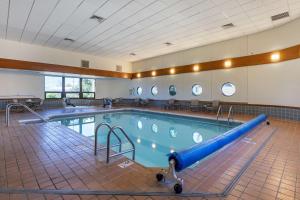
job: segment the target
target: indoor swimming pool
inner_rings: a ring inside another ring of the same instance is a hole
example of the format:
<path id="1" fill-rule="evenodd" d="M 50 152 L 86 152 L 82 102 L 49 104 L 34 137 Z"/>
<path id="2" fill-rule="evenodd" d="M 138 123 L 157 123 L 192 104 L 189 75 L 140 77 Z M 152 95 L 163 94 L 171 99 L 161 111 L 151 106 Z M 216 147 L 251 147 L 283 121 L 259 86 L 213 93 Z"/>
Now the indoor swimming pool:
<path id="1" fill-rule="evenodd" d="M 241 124 L 237 122 L 217 121 L 216 120 L 193 117 L 181 116 L 175 115 L 141 111 L 114 111 L 116 112 L 102 113 L 86 116 L 62 118 L 54 120 L 83 135 L 92 139 L 94 139 L 94 132 L 96 125 L 104 122 L 109 124 L 112 126 L 121 126 L 126 132 L 135 145 L 136 151 L 135 161 L 147 167 L 168 167 L 168 154 L 175 151 L 179 151 L 204 142 L 213 138 Z M 98 131 L 98 140 L 101 145 L 106 145 L 107 133 L 107 129 L 103 127 Z M 129 144 L 125 142 L 122 146 L 123 150 L 131 148 Z M 131 152 L 124 155 L 131 159 Z M 112 137 L 112 144 L 116 143 L 116 138 Z M 126 141 L 121 135 L 120 133 L 122 141 Z"/>

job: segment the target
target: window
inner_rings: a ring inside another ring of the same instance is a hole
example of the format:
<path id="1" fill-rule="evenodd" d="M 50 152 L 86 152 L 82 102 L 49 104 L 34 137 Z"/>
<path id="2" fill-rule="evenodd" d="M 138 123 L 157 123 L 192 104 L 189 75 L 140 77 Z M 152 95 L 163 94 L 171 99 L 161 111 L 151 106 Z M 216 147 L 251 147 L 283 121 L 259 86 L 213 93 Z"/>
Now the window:
<path id="1" fill-rule="evenodd" d="M 67 77 L 49 76 L 45 76 L 45 98 L 48 99 L 57 99 L 65 97 L 70 98 L 95 98 L 95 80 L 93 79 L 81 78 Z"/>
<path id="2" fill-rule="evenodd" d="M 65 96 L 67 98 L 80 98 L 80 93 L 79 95 L 80 89 L 80 78 L 73 78 L 67 77 L 66 76 L 65 81 L 64 89 L 66 93 Z"/>
<path id="3" fill-rule="evenodd" d="M 82 98 L 95 98 L 95 79 L 89 79 L 83 78 L 81 83 L 82 87 Z"/>
<path id="4" fill-rule="evenodd" d="M 229 82 L 225 83 L 222 85 L 221 91 L 222 89 L 222 94 L 225 96 L 229 96 L 227 97 L 234 95 L 236 91 L 236 89 L 235 85 Z"/>
<path id="5" fill-rule="evenodd" d="M 156 86 L 154 86 L 151 88 L 151 92 L 153 96 L 156 96 L 158 93 L 158 87 Z"/>
<path id="6" fill-rule="evenodd" d="M 51 99 L 62 98 L 62 94 L 61 93 L 63 89 L 63 78 L 61 77 L 49 76 L 45 76 L 45 88 L 46 94 L 45 92 L 45 97 Z"/>
<path id="7" fill-rule="evenodd" d="M 192 94 L 195 96 L 200 96 L 202 94 L 203 90 L 201 86 L 197 84 L 196 84 L 192 86 Z"/>
<path id="8" fill-rule="evenodd" d="M 143 90 L 141 89 L 143 88 L 139 87 L 137 89 L 137 94 L 140 95 L 141 95 Z"/>
<path id="9" fill-rule="evenodd" d="M 79 93 L 66 93 L 66 98 L 79 98 Z"/>
<path id="10" fill-rule="evenodd" d="M 57 99 L 62 98 L 61 93 L 54 93 L 46 92 L 46 94 L 45 94 L 47 99 Z"/>
<path id="11" fill-rule="evenodd" d="M 78 78 L 67 78 L 69 77 L 65 78 L 65 87 L 64 87 L 66 92 L 79 92 L 80 90 L 80 79 Z"/>
<path id="12" fill-rule="evenodd" d="M 171 96 L 175 96 L 176 94 L 176 89 L 175 85 L 171 85 L 169 88 L 169 93 Z"/>

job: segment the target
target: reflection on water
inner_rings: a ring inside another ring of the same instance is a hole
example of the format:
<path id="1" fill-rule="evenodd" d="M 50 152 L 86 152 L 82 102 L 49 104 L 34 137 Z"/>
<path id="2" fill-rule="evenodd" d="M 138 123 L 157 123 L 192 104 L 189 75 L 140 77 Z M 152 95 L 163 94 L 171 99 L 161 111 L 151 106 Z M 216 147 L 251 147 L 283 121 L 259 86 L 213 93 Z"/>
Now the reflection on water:
<path id="1" fill-rule="evenodd" d="M 152 124 L 152 131 L 155 133 L 159 132 L 158 131 L 158 126 L 156 124 Z"/>
<path id="2" fill-rule="evenodd" d="M 194 132 L 193 135 L 193 139 L 195 143 L 201 143 L 203 140 L 203 138 L 201 134 L 197 132 Z"/>
<path id="3" fill-rule="evenodd" d="M 94 115 L 93 117 L 86 117 L 71 119 L 67 119 L 61 120 L 61 123 L 71 129 L 87 137 L 94 139 L 95 120 L 95 119 Z"/>
<path id="4" fill-rule="evenodd" d="M 143 125 L 141 121 L 138 121 L 137 125 L 138 129 L 142 129 L 143 127 Z"/>
<path id="5" fill-rule="evenodd" d="M 105 122 L 113 126 L 117 125 L 123 127 L 126 132 L 134 143 L 136 148 L 136 161 L 148 167 L 165 167 L 168 165 L 167 156 L 170 153 L 184 149 L 185 149 L 196 144 L 200 144 L 225 132 L 233 127 L 226 124 L 219 124 L 214 121 L 187 118 L 175 116 L 167 116 L 159 114 L 153 114 L 138 112 L 129 111 L 125 112 L 118 112 L 102 114 L 98 114 L 94 116 L 73 118 L 59 120 L 62 124 L 87 137 L 94 139 L 94 130 L 96 125 Z M 100 143 L 106 144 L 107 134 L 107 128 L 102 127 L 98 135 Z M 124 137 L 120 134 L 120 136 L 124 144 L 122 144 L 122 149 L 125 150 L 131 148 Z M 117 141 L 114 135 L 112 135 L 112 145 Z M 131 153 L 128 153 L 127 157 L 131 158 Z"/>

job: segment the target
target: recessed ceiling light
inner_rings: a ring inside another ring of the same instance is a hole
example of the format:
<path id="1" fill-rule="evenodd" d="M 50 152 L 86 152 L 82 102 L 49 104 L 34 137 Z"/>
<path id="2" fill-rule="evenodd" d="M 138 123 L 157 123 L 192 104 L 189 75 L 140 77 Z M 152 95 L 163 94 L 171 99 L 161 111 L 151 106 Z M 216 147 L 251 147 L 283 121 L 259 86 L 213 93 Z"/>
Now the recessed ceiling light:
<path id="1" fill-rule="evenodd" d="M 224 29 L 227 29 L 235 27 L 236 26 L 232 23 L 227 23 L 229 24 L 222 25 L 223 30 Z"/>
<path id="2" fill-rule="evenodd" d="M 156 71 L 152 71 L 151 75 L 154 76 L 156 76 Z"/>
<path id="3" fill-rule="evenodd" d="M 168 42 L 167 42 L 163 44 L 167 45 L 165 46 L 169 46 L 174 45 L 172 43 Z"/>
<path id="4" fill-rule="evenodd" d="M 64 41 L 73 42 L 75 42 L 75 40 L 70 38 L 64 38 Z"/>
<path id="5" fill-rule="evenodd" d="M 130 53 L 131 56 L 136 56 L 136 54 L 134 53 Z"/>
<path id="6" fill-rule="evenodd" d="M 89 18 L 92 19 L 96 20 L 100 23 L 102 22 L 106 19 L 105 18 L 95 15 L 93 15 Z"/>

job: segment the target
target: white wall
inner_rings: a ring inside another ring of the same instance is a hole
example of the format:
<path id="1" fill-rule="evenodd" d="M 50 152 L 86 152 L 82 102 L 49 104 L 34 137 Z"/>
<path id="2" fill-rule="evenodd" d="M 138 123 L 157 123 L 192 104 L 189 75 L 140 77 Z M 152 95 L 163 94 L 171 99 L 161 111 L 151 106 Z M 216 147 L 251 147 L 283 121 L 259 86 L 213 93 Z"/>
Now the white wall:
<path id="1" fill-rule="evenodd" d="M 197 99 L 205 101 L 210 100 L 218 100 L 230 102 L 239 102 L 253 104 L 274 105 L 291 106 L 300 107 L 300 80 L 299 76 L 300 72 L 300 59 L 284 62 L 265 65 L 238 68 L 222 70 L 217 70 L 193 73 L 175 75 L 154 77 L 138 79 L 134 79 L 130 87 L 135 89 L 140 85 L 143 89 L 143 93 L 140 97 L 136 94 L 130 98 L 142 97 L 141 98 L 161 99 L 159 100 L 172 98 L 186 100 Z M 230 97 L 223 96 L 221 92 L 221 86 L 227 82 L 231 82 L 236 85 L 237 93 Z M 201 96 L 193 96 L 191 87 L 195 84 L 200 84 L 204 90 Z M 173 84 L 176 86 L 177 90 L 176 96 L 170 96 L 168 90 L 169 86 Z M 151 93 L 151 88 L 153 85 L 157 85 L 159 90 L 158 95 L 154 97 Z"/>
<path id="2" fill-rule="evenodd" d="M 12 70 L 0 70 L 0 98 L 10 98 L 13 96 L 19 96 L 23 97 L 29 95 L 40 98 L 44 98 L 44 80 L 45 75 L 37 72 L 22 71 Z M 96 79 L 96 98 L 102 98 L 107 97 L 116 98 L 120 97 L 127 98 L 129 97 L 129 93 L 128 89 L 130 86 L 131 81 L 129 80 L 110 78 L 102 78 L 100 79 Z"/>
<path id="3" fill-rule="evenodd" d="M 121 98 L 119 97 L 125 98 L 129 98 L 129 92 L 128 88 L 130 88 L 131 80 L 125 79 L 97 79 L 96 82 L 96 98 L 108 98 L 106 97 L 113 98 Z"/>
<path id="4" fill-rule="evenodd" d="M 300 29 L 300 18 L 291 22 L 275 28 L 262 32 L 246 36 L 200 47 L 190 49 L 156 57 L 134 62 L 132 64 L 133 71 L 136 72 L 155 69 L 168 67 L 173 66 L 177 66 L 189 64 L 209 61 L 216 60 L 233 57 L 237 57 L 249 55 L 254 54 L 263 53 L 271 51 L 286 48 L 295 45 L 300 44 L 300 39 L 299 35 Z M 176 44 L 175 40 L 174 42 L 175 46 Z"/>
<path id="5" fill-rule="evenodd" d="M 300 80 L 299 76 L 300 72 L 300 59 L 296 59 L 298 60 L 293 60 L 282 63 L 279 63 L 266 65 L 251 67 L 248 68 L 248 102 L 252 104 L 263 104 L 282 105 L 300 107 Z"/>
<path id="6" fill-rule="evenodd" d="M 34 45 L 18 42 L 6 40 L 0 40 L 0 58 L 4 58 L 20 60 L 39 62 L 46 63 L 65 65 L 72 66 L 81 66 L 81 60 L 89 60 L 91 68 L 115 71 L 116 69 L 116 65 L 121 65 L 124 72 L 130 72 L 132 71 L 130 63 L 125 61 L 98 57 L 74 52 L 61 50 L 42 46 Z"/>
<path id="7" fill-rule="evenodd" d="M 44 76 L 41 75 L 37 73 L 28 72 L 14 71 L 0 70 L 0 98 L 4 98 L 8 96 L 22 96 L 31 95 L 35 97 L 44 98 Z"/>

